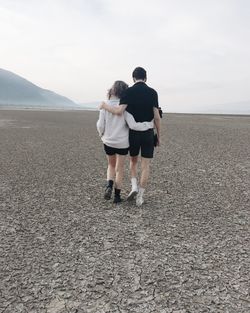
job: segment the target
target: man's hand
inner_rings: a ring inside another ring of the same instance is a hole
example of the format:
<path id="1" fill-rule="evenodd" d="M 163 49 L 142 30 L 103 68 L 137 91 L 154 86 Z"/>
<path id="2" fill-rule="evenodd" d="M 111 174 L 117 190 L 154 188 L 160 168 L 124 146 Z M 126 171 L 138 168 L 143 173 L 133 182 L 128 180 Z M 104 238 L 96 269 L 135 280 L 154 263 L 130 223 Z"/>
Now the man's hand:
<path id="1" fill-rule="evenodd" d="M 157 139 L 157 147 L 160 147 L 161 143 L 159 136 Z"/>
<path id="2" fill-rule="evenodd" d="M 161 120 L 158 108 L 154 108 L 154 122 L 157 133 L 158 138 L 157 142 L 157 146 L 160 146 L 160 132 L 161 124 Z"/>
<path id="3" fill-rule="evenodd" d="M 104 109 L 106 104 L 104 101 L 99 105 L 99 110 Z"/>

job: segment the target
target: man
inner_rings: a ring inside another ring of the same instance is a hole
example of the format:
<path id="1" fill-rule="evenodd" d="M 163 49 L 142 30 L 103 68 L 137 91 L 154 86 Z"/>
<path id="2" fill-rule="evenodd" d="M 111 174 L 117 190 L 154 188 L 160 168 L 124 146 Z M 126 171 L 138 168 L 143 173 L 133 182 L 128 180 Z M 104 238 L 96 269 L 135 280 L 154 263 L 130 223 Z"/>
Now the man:
<path id="1" fill-rule="evenodd" d="M 121 114 L 124 112 L 126 120 L 132 115 L 136 122 L 142 123 L 144 122 L 148 122 L 148 129 L 144 131 L 139 131 L 130 127 L 129 132 L 130 168 L 132 189 L 127 198 L 128 200 L 132 200 L 136 197 L 136 202 L 137 206 L 141 206 L 144 202 L 143 198 L 145 190 L 149 177 L 150 160 L 153 158 L 154 148 L 154 132 L 153 128 L 155 124 L 158 140 L 157 145 L 160 145 L 160 118 L 157 92 L 146 85 L 147 75 L 145 69 L 137 67 L 132 74 L 134 85 L 126 90 L 125 94 L 121 98 L 119 107 L 112 107 L 104 103 L 100 107 L 114 114 Z M 138 188 L 137 179 L 138 156 L 141 151 L 141 170 L 140 185 Z"/>

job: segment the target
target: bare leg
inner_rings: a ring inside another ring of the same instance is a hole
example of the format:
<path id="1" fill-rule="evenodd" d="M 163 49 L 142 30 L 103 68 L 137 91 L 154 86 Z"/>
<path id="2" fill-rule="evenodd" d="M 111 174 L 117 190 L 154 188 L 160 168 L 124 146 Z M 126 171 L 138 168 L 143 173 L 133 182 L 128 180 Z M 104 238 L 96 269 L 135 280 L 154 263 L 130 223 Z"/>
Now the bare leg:
<path id="1" fill-rule="evenodd" d="M 108 164 L 107 173 L 107 182 L 104 194 L 104 199 L 109 200 L 110 200 L 112 193 L 113 185 L 115 177 L 116 158 L 116 155 L 112 155 L 112 156 L 107 155 Z"/>
<path id="2" fill-rule="evenodd" d="M 136 178 L 137 176 L 137 168 L 138 160 L 138 156 L 134 156 L 136 157 L 130 157 L 130 168 L 131 178 Z"/>
<path id="3" fill-rule="evenodd" d="M 136 197 L 136 202 L 137 206 L 141 206 L 144 202 L 143 197 L 145 190 L 149 177 L 149 173 L 150 173 L 149 169 L 150 165 L 150 160 L 152 159 L 141 157 L 141 172 L 140 183 L 140 187 L 138 193 Z"/>
<path id="4" fill-rule="evenodd" d="M 141 173 L 140 184 L 141 188 L 145 189 L 149 178 L 150 170 L 150 160 L 152 159 L 146 158 L 141 157 Z"/>
<path id="5" fill-rule="evenodd" d="M 113 156 L 107 156 L 108 163 L 107 174 L 107 181 L 109 180 L 113 180 L 114 182 L 115 176 L 116 160 L 116 155 L 111 155 Z"/>
<path id="6" fill-rule="evenodd" d="M 132 187 L 131 191 L 127 197 L 127 200 L 132 201 L 135 197 L 138 191 L 137 180 L 137 170 L 138 160 L 138 156 L 134 156 L 136 157 L 130 157 L 130 164 L 131 182 Z"/>
<path id="7" fill-rule="evenodd" d="M 126 157 L 127 156 L 121 155 L 117 155 L 116 170 L 116 171 L 115 188 L 120 189 L 121 189 L 122 185 L 122 183 L 124 175 L 124 165 Z"/>

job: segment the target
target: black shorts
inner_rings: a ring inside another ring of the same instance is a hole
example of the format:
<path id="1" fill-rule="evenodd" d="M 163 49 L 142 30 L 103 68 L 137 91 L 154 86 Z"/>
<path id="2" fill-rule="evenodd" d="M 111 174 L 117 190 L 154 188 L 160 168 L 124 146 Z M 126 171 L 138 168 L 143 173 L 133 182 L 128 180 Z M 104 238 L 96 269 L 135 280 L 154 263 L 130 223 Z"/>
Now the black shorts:
<path id="1" fill-rule="evenodd" d="M 129 150 L 130 152 L 130 156 L 138 156 L 141 150 L 141 156 L 145 158 L 153 158 L 154 148 L 154 133 L 153 129 L 150 129 L 146 131 L 135 131 L 130 129 L 129 132 L 129 142 L 130 146 Z"/>
<path id="2" fill-rule="evenodd" d="M 129 148 L 126 148 L 122 149 L 110 147 L 104 144 L 104 149 L 106 153 L 106 154 L 111 156 L 116 154 L 121 155 L 127 155 L 129 150 Z"/>

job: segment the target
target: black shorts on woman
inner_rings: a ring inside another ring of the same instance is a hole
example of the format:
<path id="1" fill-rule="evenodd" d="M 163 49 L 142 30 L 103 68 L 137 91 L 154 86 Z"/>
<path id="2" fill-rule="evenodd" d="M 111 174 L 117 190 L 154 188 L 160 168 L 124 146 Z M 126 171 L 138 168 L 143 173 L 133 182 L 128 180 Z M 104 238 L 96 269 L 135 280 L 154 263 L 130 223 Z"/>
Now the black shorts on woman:
<path id="1" fill-rule="evenodd" d="M 104 150 L 106 154 L 110 156 L 118 154 L 119 155 L 127 155 L 129 150 L 129 148 L 115 148 L 108 146 L 105 144 L 104 145 Z"/>

